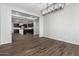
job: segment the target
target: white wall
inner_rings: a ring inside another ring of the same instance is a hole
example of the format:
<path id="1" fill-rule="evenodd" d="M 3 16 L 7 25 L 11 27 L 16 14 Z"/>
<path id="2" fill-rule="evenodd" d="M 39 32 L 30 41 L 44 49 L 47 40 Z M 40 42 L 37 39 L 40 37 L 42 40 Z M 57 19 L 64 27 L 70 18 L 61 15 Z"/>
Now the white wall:
<path id="1" fill-rule="evenodd" d="M 37 20 L 36 25 L 36 33 L 39 34 L 39 20 Z"/>
<path id="2" fill-rule="evenodd" d="M 34 20 L 34 35 L 38 35 L 39 33 L 39 21 L 38 18 L 35 22 Z"/>
<path id="3" fill-rule="evenodd" d="M 1 23 L 0 25 L 0 42 L 1 40 Z M 1 22 L 1 17 L 0 18 L 0 24 Z M 0 5 L 0 10 L 1 11 L 1 6 Z M 1 15 L 1 13 L 2 12 L 0 12 L 0 17 Z"/>
<path id="4" fill-rule="evenodd" d="M 43 37 L 43 16 L 40 16 L 39 21 L 39 37 Z"/>
<path id="5" fill-rule="evenodd" d="M 67 6 L 62 10 L 52 13 L 48 15 L 44 16 L 44 25 L 43 23 L 44 27 L 44 37 L 46 37 L 59 40 L 62 41 L 68 42 L 72 43 L 77 44 L 79 45 L 79 4 L 73 3 L 75 4 L 70 4 Z"/>
<path id="6" fill-rule="evenodd" d="M 0 13 L 1 17 L 0 15 L 1 20 L 0 18 L 1 23 L 0 21 L 1 26 L 0 30 L 1 30 L 0 34 L 1 33 L 0 37 L 1 35 L 0 44 L 0 45 L 6 43 L 4 44 L 9 43 L 11 43 L 12 42 L 11 37 L 12 37 L 11 34 L 11 15 L 10 17 L 11 12 L 9 8 L 8 10 L 8 7 L 4 6 L 1 6 Z"/>

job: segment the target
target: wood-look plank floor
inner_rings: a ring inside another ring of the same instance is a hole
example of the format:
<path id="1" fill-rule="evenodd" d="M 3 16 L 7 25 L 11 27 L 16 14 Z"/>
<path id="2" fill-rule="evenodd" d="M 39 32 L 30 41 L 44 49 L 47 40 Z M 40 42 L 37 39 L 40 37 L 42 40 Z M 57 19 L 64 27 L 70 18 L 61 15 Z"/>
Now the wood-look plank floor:
<path id="1" fill-rule="evenodd" d="M 38 36 L 28 35 L 24 35 L 24 36 L 16 34 L 13 34 L 13 43 L 11 44 L 4 45 L 0 46 L 0 55 L 2 56 L 6 55 L 7 56 L 79 56 L 79 46 L 77 45 L 72 44 L 64 42 L 59 41 L 52 39 L 46 38 L 42 37 L 44 38 L 39 38 Z"/>

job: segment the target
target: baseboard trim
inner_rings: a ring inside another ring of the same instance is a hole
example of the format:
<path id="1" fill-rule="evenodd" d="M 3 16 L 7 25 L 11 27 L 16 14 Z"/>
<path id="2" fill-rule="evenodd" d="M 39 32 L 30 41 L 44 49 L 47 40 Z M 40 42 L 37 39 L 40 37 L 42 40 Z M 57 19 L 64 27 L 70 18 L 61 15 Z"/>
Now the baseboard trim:
<path id="1" fill-rule="evenodd" d="M 6 43 L 8 44 L 4 44 L 0 45 L 0 47 L 12 46 L 11 45 L 13 44 L 11 43 Z"/>
<path id="2" fill-rule="evenodd" d="M 46 36 L 42 36 L 49 39 L 53 39 L 59 41 L 68 43 L 76 45 L 79 45 L 79 43 L 67 41 L 65 40 L 60 40 L 60 37 L 59 39 L 57 38 L 53 38 Z"/>

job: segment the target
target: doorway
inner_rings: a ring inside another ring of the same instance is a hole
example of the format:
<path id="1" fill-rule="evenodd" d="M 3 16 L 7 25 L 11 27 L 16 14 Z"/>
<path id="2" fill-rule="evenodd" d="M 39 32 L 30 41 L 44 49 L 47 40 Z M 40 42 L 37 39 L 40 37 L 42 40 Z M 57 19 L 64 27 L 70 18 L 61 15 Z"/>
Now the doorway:
<path id="1" fill-rule="evenodd" d="M 28 36 L 32 37 L 30 36 L 37 36 L 35 35 L 39 36 L 39 18 L 36 16 L 31 15 L 24 13 L 18 11 L 12 10 L 12 40 L 14 41 L 15 40 L 19 40 L 25 38 L 26 37 L 30 37 Z M 19 36 L 19 39 L 18 38 Z"/>

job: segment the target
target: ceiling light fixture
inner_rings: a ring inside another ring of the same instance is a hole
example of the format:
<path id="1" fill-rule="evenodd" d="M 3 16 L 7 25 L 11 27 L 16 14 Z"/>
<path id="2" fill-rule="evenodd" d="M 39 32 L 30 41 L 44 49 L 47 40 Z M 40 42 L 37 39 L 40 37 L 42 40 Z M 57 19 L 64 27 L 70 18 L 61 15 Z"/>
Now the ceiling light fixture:
<path id="1" fill-rule="evenodd" d="M 45 9 L 41 10 L 42 15 L 44 16 L 50 13 L 63 9 L 65 5 L 65 3 L 51 3 L 53 4 L 47 3 L 47 7 Z"/>

